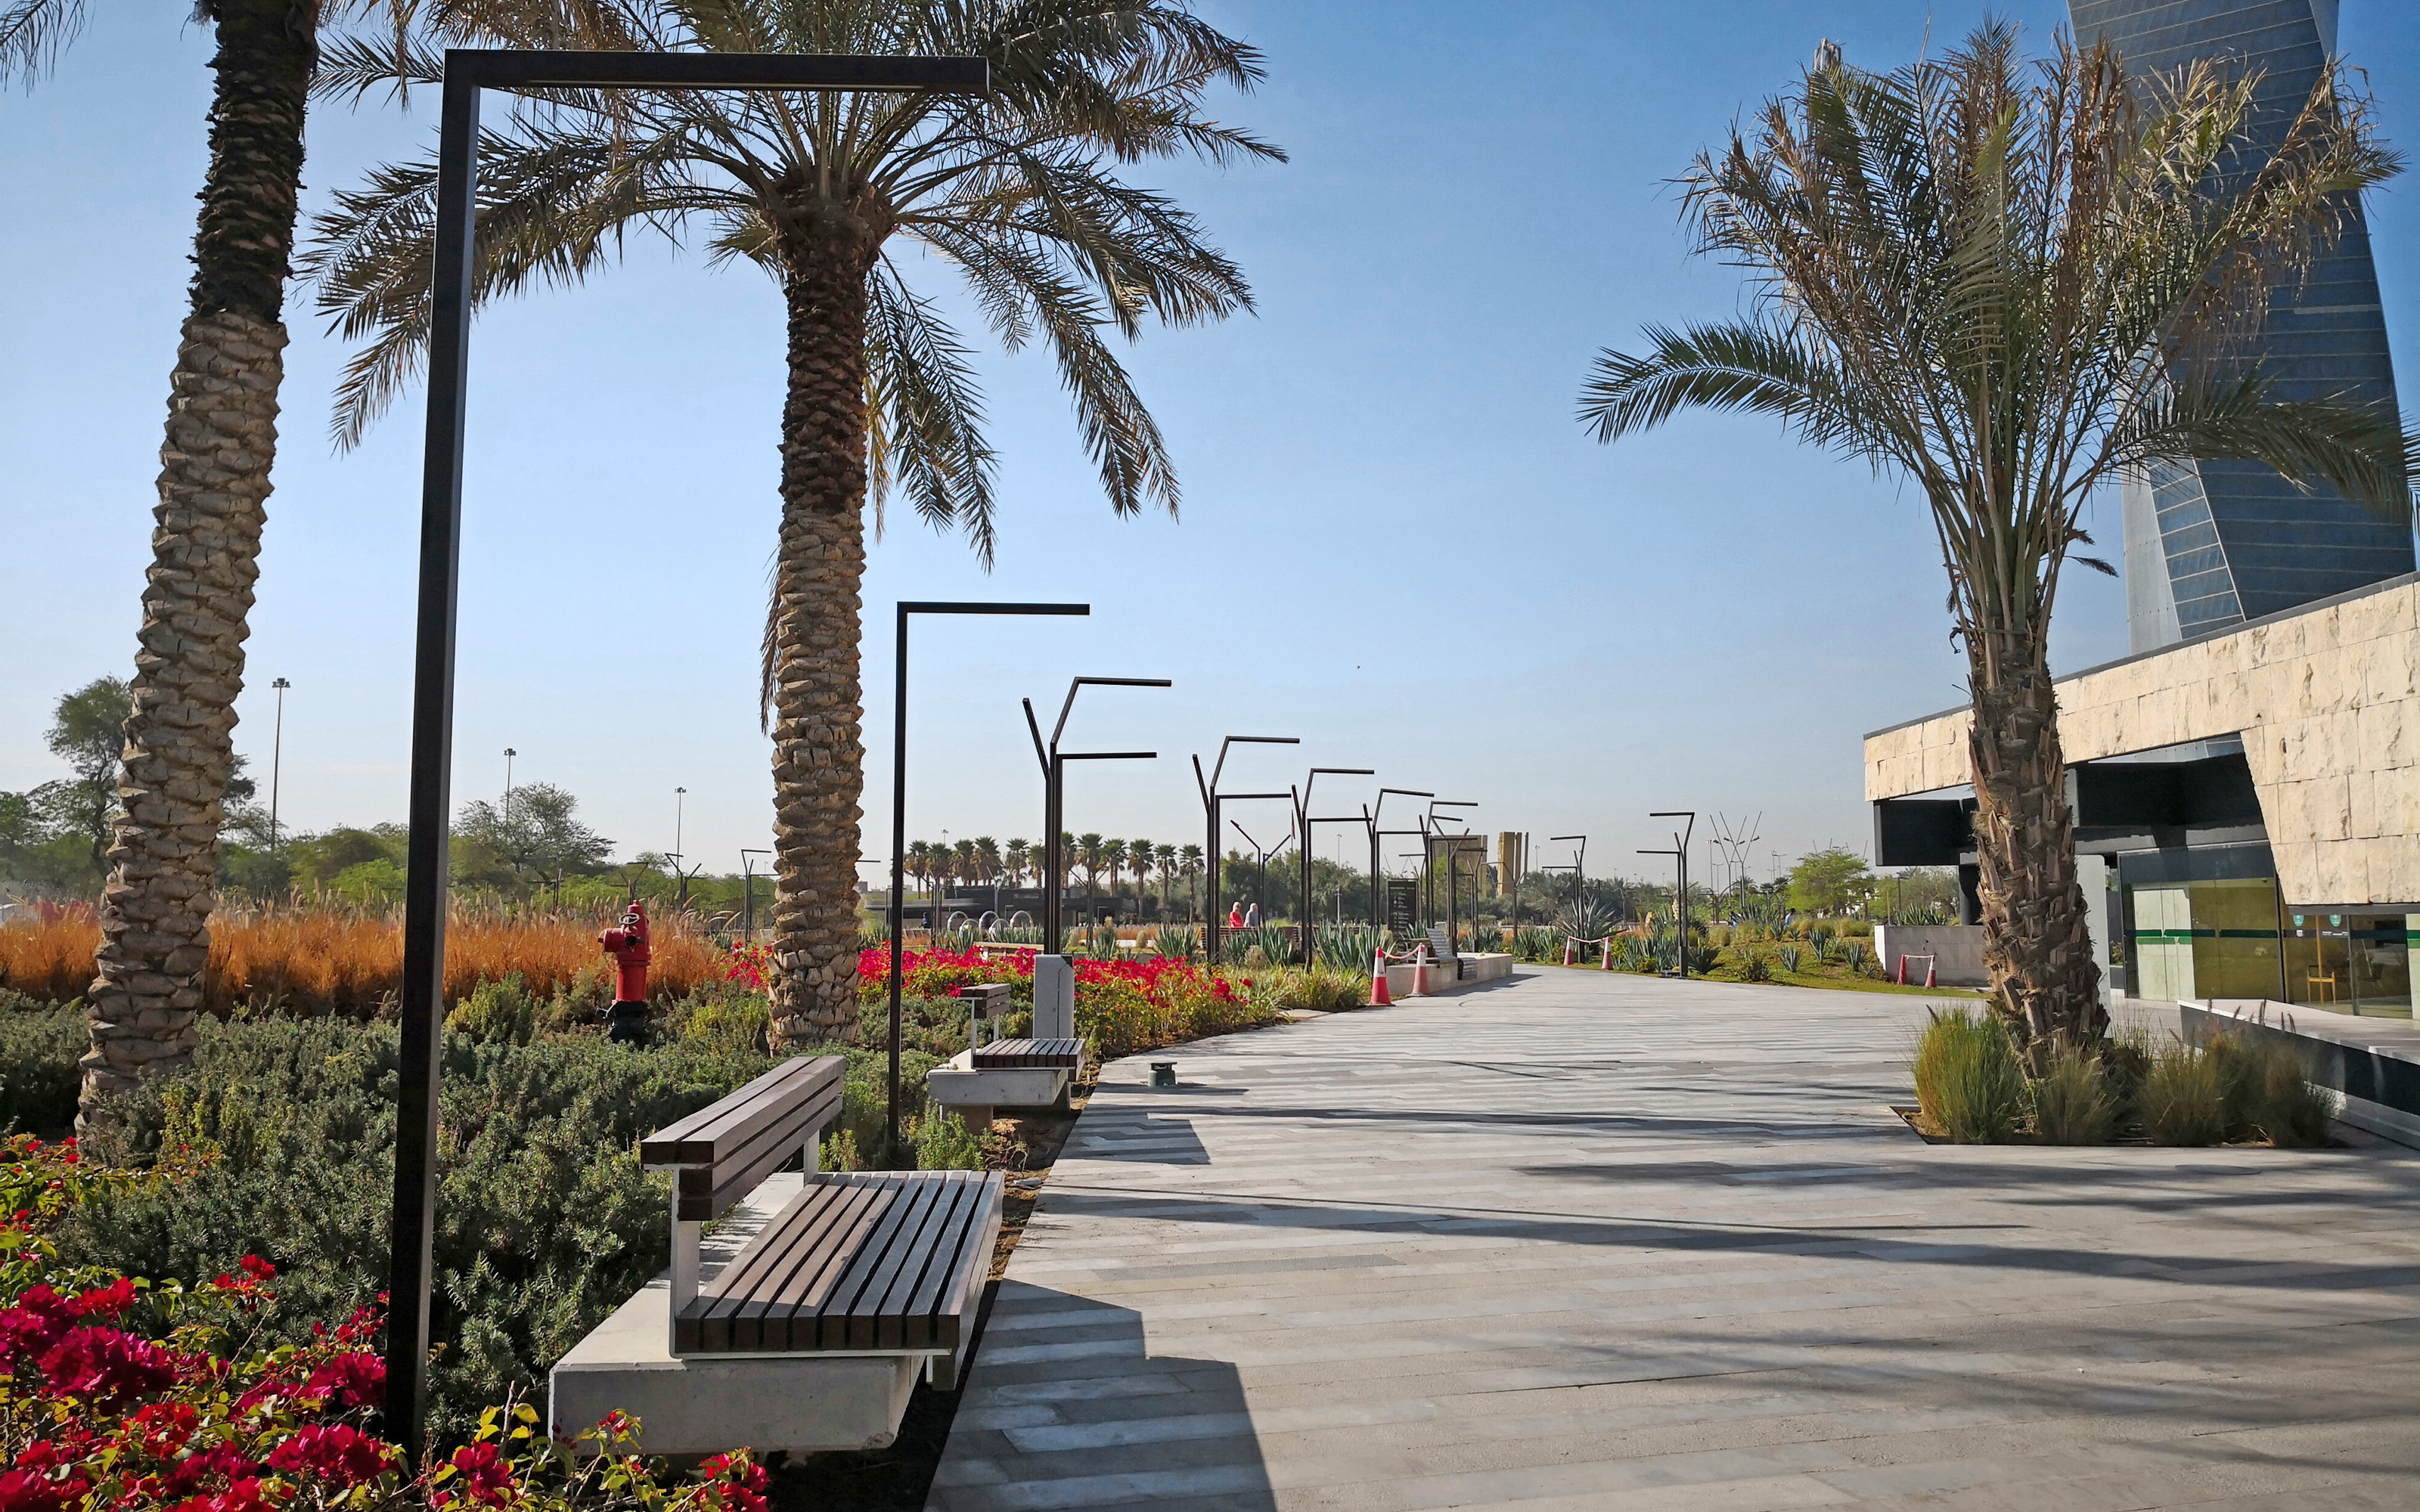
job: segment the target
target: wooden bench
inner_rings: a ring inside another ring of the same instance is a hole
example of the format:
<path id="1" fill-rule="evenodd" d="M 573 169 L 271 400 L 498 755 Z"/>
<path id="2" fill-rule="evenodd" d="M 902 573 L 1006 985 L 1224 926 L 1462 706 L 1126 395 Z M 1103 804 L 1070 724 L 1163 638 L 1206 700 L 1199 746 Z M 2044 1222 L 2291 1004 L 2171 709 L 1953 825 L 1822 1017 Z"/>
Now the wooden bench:
<path id="1" fill-rule="evenodd" d="M 999 1174 L 963 1171 L 822 1173 L 818 1136 L 841 1111 L 845 1060 L 830 1057 L 786 1060 L 734 1093 L 642 1140 L 642 1165 L 674 1173 L 671 1269 L 574 1347 L 551 1372 L 550 1433 L 568 1441 L 613 1409 L 637 1415 L 645 1454 L 703 1454 L 742 1447 L 803 1451 L 879 1447 L 893 1441 L 918 1375 L 947 1390 L 961 1379 L 1000 1227 L 1003 1189 Z M 705 1276 L 706 1248 L 723 1258 L 719 1271 Z"/>
<path id="2" fill-rule="evenodd" d="M 1082 1070 L 1086 1050 L 1085 1041 L 1079 1038 L 1029 1039 L 1004 1039 L 973 1048 L 971 1064 L 976 1071 L 1034 1069 Z"/>
<path id="3" fill-rule="evenodd" d="M 955 1381 L 1000 1227 L 1003 1181 L 997 1174 L 950 1171 L 817 1174 L 818 1135 L 842 1106 L 843 1058 L 796 1058 L 641 1142 L 642 1165 L 675 1172 L 670 1317 L 673 1355 L 730 1352 L 799 1353 L 835 1350 L 915 1353 L 928 1356 L 928 1379 L 947 1390 Z M 699 1231 L 757 1188 L 796 1151 L 810 1176 L 803 1188 L 706 1286 L 698 1281 Z"/>

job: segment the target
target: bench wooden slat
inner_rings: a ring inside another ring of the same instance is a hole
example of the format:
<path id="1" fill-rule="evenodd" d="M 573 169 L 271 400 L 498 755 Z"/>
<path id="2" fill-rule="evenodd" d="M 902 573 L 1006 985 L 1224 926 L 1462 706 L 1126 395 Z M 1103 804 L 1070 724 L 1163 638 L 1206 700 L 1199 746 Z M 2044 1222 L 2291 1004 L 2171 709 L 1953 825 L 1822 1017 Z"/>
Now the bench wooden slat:
<path id="1" fill-rule="evenodd" d="M 1038 1069 L 1079 1070 L 1084 1062 L 1085 1041 L 1079 1038 L 1052 1038 L 1001 1040 L 973 1051 L 972 1065 L 975 1070 Z"/>
<path id="2" fill-rule="evenodd" d="M 723 1155 L 716 1164 L 681 1165 L 677 1174 L 678 1216 L 685 1221 L 707 1221 L 718 1218 L 800 1151 L 808 1135 L 839 1115 L 844 1101 L 841 1089 L 836 1082 L 781 1112 L 778 1116 L 759 1121 L 743 1142 L 732 1137 L 720 1140 Z"/>
<path id="3" fill-rule="evenodd" d="M 904 1276 L 885 1302 L 885 1336 L 891 1336 L 891 1318 L 896 1316 L 898 1347 L 926 1348 L 938 1342 L 934 1305 L 952 1279 L 958 1257 L 963 1253 L 969 1230 L 978 1225 L 980 1215 L 976 1211 L 985 1198 L 989 1183 L 972 1181 L 960 1183 L 953 1207 L 923 1266 L 913 1276 Z"/>
<path id="4" fill-rule="evenodd" d="M 683 1353 L 810 1352 L 821 1350 L 943 1350 L 951 1353 L 936 1362 L 937 1379 L 953 1381 L 996 1244 L 1003 1189 L 1000 1176 L 977 1172 L 864 1172 L 821 1174 L 758 1234 L 675 1319 L 675 1350 Z"/>
<path id="5" fill-rule="evenodd" d="M 835 1251 L 829 1247 L 838 1242 L 844 1254 L 847 1238 L 889 1196 L 879 1189 L 816 1182 L 809 1184 L 719 1276 L 700 1292 L 701 1314 L 684 1334 L 686 1348 L 708 1350 L 744 1350 L 781 1346 L 764 1341 L 766 1319 L 779 1299 L 811 1288 Z"/>
<path id="6" fill-rule="evenodd" d="M 856 1342 L 852 1320 L 873 1275 L 894 1252 L 903 1236 L 913 1232 L 947 1184 L 945 1180 L 930 1179 L 913 1184 L 889 1209 L 876 1227 L 868 1235 L 814 1316 L 814 1348 L 830 1350 L 871 1348 L 870 1330 L 865 1343 Z M 803 1308 L 794 1319 L 792 1334 L 796 1340 L 806 1319 Z"/>
<path id="7" fill-rule="evenodd" d="M 953 1259 L 962 1236 L 969 1195 L 974 1187 L 973 1173 L 952 1172 L 953 1180 L 928 1214 L 921 1231 L 898 1248 L 899 1258 L 871 1284 L 861 1316 L 870 1317 L 871 1348 L 892 1349 L 923 1346 L 929 1330 L 907 1311 L 914 1291 L 931 1267 Z"/>
<path id="8" fill-rule="evenodd" d="M 641 1144 L 642 1165 L 648 1167 L 718 1163 L 746 1144 L 768 1124 L 781 1118 L 787 1102 L 825 1089 L 824 1083 L 836 1091 L 845 1074 L 845 1061 L 837 1056 L 788 1059 L 708 1107 L 690 1115 L 647 1136 Z"/>
<path id="9" fill-rule="evenodd" d="M 752 1307 L 760 1316 L 759 1347 L 771 1350 L 792 1350 L 814 1347 L 811 1340 L 801 1343 L 796 1325 L 800 1311 L 820 1306 L 839 1282 L 849 1260 L 901 1196 L 896 1187 L 868 1183 L 844 1185 L 846 1198 L 836 1206 L 836 1220 L 822 1228 L 782 1286 Z"/>

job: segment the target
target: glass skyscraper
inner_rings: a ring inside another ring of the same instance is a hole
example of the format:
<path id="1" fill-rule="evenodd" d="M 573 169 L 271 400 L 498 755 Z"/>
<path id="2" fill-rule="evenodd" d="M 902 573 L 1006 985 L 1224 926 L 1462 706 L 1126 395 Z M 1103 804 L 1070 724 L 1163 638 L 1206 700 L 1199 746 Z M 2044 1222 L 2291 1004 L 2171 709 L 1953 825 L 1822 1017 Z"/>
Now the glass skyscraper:
<path id="1" fill-rule="evenodd" d="M 2324 486 L 2307 495 L 2258 463 L 2211 459 L 2181 467 L 2163 466 L 2122 487 L 2123 551 L 2132 650 L 2141 652 L 2202 636 L 2415 570 L 2411 523 L 2383 519 Z M 2198 58 L 2259 72 L 2254 130 L 2273 147 L 2319 79 L 2336 44 L 2337 0 L 2069 0 L 2074 33 L 2083 44 L 2108 37 L 2135 72 L 2170 69 Z M 2345 235 L 2298 285 L 2277 291 L 2261 345 L 2279 396 L 2307 400 L 2326 396 L 2394 407 L 2396 400 L 2380 294 L 2364 218 L 2356 206 Z"/>

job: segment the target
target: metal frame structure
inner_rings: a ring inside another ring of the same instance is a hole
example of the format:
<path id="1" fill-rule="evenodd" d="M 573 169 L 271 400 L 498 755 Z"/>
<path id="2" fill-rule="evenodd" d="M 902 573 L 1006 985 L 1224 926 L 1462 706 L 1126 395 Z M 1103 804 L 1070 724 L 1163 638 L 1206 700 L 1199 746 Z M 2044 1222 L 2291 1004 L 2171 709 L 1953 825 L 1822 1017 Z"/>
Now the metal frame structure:
<path id="1" fill-rule="evenodd" d="M 1232 820 L 1228 822 L 1254 851 L 1257 876 L 1256 903 L 1263 915 L 1258 927 L 1271 923 L 1267 909 L 1267 885 L 1266 863 L 1269 858 L 1281 852 L 1287 843 L 1297 839 L 1290 809 L 1289 813 L 1289 830 L 1271 847 L 1265 848 L 1237 821 Z M 1262 795 L 1233 795 L 1239 797 L 1264 796 L 1292 800 L 1289 793 Z"/>
<path id="2" fill-rule="evenodd" d="M 1375 775 L 1374 770 L 1314 767 L 1310 769 L 1300 791 L 1289 790 L 1294 806 L 1299 841 L 1298 852 L 1301 863 L 1298 948 L 1302 964 L 1309 966 L 1314 959 L 1312 904 L 1312 826 L 1319 822 L 1346 823 L 1354 821 L 1357 815 L 1316 816 L 1310 812 L 1311 793 L 1318 775 Z"/>
<path id="3" fill-rule="evenodd" d="M 986 93 L 988 63 L 980 57 L 863 57 L 761 54 L 451 50 L 446 53 L 442 94 L 418 582 L 396 1178 L 391 1234 L 385 1431 L 417 1465 L 424 1446 L 435 1205 L 441 1030 L 468 351 L 476 249 L 477 147 L 482 90 L 555 87 Z"/>
<path id="4" fill-rule="evenodd" d="M 1203 911 L 1205 963 L 1214 968 L 1219 958 L 1222 926 L 1215 903 L 1220 892 L 1221 814 L 1224 801 L 1283 798 L 1287 794 L 1227 794 L 1217 787 L 1231 748 L 1236 744 L 1275 745 L 1299 745 L 1299 737 L 1229 735 L 1222 740 L 1218 758 L 1205 779 L 1198 754 L 1190 758 L 1206 814 L 1206 875 Z"/>
<path id="5" fill-rule="evenodd" d="M 895 1158 L 900 1141 L 899 1115 L 902 1049 L 902 960 L 904 938 L 904 853 L 905 849 L 909 621 L 914 615 L 1088 617 L 1090 604 L 1056 603 L 1000 603 L 940 601 L 898 601 L 895 619 L 894 727 L 892 816 L 891 893 L 888 910 L 889 954 L 886 1134 L 886 1159 Z"/>
<path id="6" fill-rule="evenodd" d="M 1423 925 L 1435 917 L 1434 892 L 1435 841 L 1440 839 L 1457 838 L 1445 836 L 1438 826 L 1440 817 L 1435 811 L 1441 808 L 1469 808 L 1479 806 L 1478 800 L 1445 800 L 1433 798 L 1420 821 L 1423 839 Z"/>
<path id="7" fill-rule="evenodd" d="M 1083 686 L 1172 687 L 1171 679 L 1079 676 L 1071 680 L 1068 695 L 1046 747 L 1030 699 L 1020 700 L 1045 780 L 1045 867 L 1044 952 L 1055 955 L 1061 953 L 1063 872 L 1066 865 L 1061 838 L 1065 762 L 1082 760 L 1156 760 L 1156 751 L 1091 752 L 1062 752 L 1058 747 L 1078 693 Z"/>

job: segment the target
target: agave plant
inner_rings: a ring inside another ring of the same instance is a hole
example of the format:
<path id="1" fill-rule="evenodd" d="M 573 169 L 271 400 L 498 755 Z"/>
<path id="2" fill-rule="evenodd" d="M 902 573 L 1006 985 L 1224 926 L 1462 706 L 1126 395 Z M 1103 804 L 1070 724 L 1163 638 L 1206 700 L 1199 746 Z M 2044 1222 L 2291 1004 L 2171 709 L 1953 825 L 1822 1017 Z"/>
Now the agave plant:
<path id="1" fill-rule="evenodd" d="M 1314 935 L 1315 959 L 1327 966 L 1359 972 L 1368 971 L 1376 952 L 1385 947 L 1385 937 L 1382 930 L 1369 925 L 1347 924 L 1318 927 Z"/>
<path id="2" fill-rule="evenodd" d="M 1595 899 L 1588 898 L 1567 903 L 1555 915 L 1555 927 L 1565 934 L 1585 941 L 1604 938 L 1612 933 L 1613 919 L 1609 910 Z"/>
<path id="3" fill-rule="evenodd" d="M 1799 973 L 1802 958 L 1802 949 L 1794 945 L 1782 945 L 1777 948 L 1776 953 L 1779 965 L 1785 974 L 1793 975 Z"/>

